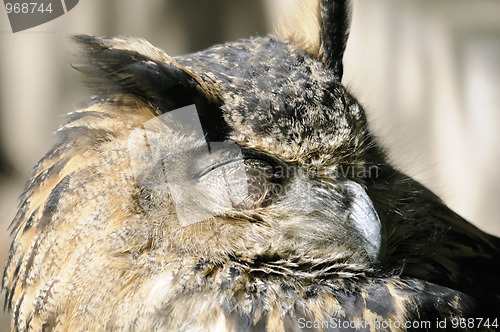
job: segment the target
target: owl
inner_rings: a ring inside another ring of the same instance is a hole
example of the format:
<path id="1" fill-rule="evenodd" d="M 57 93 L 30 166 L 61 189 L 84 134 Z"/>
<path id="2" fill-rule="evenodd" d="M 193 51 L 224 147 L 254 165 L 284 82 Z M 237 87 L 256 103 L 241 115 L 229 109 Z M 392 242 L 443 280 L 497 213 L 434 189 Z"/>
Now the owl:
<path id="1" fill-rule="evenodd" d="M 4 306 L 12 312 L 12 331 L 327 331 L 496 330 L 500 308 L 500 240 L 479 230 L 449 209 L 435 194 L 391 165 L 368 127 L 363 108 L 341 83 L 343 71 L 342 59 L 348 34 L 348 2 L 339 0 L 323 0 L 305 5 L 308 23 L 277 35 L 236 41 L 184 56 L 172 57 L 142 39 L 75 36 L 81 51 L 73 66 L 84 74 L 95 95 L 67 116 L 66 123 L 56 131 L 57 143 L 34 168 L 11 228 L 13 239 L 3 277 Z"/>

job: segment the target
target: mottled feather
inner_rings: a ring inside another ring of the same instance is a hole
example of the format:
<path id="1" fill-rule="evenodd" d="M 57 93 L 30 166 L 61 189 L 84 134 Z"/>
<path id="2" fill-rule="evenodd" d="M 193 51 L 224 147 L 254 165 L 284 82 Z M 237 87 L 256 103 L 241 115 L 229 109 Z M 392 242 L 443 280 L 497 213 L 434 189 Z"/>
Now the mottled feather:
<path id="1" fill-rule="evenodd" d="M 67 116 L 65 124 L 55 132 L 57 143 L 34 168 L 11 228 L 13 239 L 3 277 L 4 306 L 12 312 L 12 331 L 85 331 L 104 330 L 169 331 L 336 331 L 339 326 L 361 331 L 414 330 L 415 326 L 405 323 L 447 321 L 449 328 L 453 319 L 489 318 L 492 323 L 500 311 L 500 240 L 476 228 L 447 208 L 434 194 L 390 165 L 368 128 L 363 108 L 341 84 L 343 55 L 347 34 L 347 5 L 345 1 L 322 0 L 314 13 L 319 38 L 305 45 L 298 37 L 267 37 L 248 39 L 216 46 L 200 52 L 173 58 L 141 39 L 76 36 L 82 54 L 73 66 L 85 74 L 96 95 Z M 161 127 L 166 115 L 193 104 L 202 129 L 199 137 L 186 125 Z M 217 211 L 207 218 L 183 225 L 175 198 L 183 195 L 198 202 L 204 212 Z M 131 151 L 160 156 L 137 172 Z M 234 192 L 226 193 L 233 184 L 244 184 L 250 193 L 236 204 Z M 139 133 L 147 138 L 143 150 L 130 139 Z M 180 184 L 164 181 L 173 174 L 171 168 L 179 170 Z M 232 157 L 226 146 L 237 147 L 239 157 Z M 241 165 L 246 173 L 242 180 L 236 174 Z M 469 330 L 488 330 L 488 326 L 477 326 Z"/>

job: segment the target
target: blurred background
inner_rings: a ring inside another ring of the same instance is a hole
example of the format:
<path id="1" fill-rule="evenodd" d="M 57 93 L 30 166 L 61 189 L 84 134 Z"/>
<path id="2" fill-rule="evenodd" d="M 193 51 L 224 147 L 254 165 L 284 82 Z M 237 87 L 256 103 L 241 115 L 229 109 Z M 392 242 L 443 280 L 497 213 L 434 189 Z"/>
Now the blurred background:
<path id="1" fill-rule="evenodd" d="M 365 107 L 372 128 L 396 165 L 438 194 L 454 210 L 479 227 L 493 234 L 500 235 L 500 136 L 500 2 L 495 0 L 354 0 L 351 34 L 345 58 L 344 82 Z M 4 7 L 0 8 L 0 265 L 2 270 L 10 242 L 8 227 L 16 212 L 17 200 L 33 166 L 54 143 L 50 133 L 63 122 L 62 116 L 71 110 L 77 102 L 89 96 L 81 83 L 82 79 L 70 66 L 70 56 L 74 47 L 67 36 L 77 33 L 111 36 L 140 36 L 174 56 L 202 49 L 214 44 L 273 32 L 277 17 L 292 16 L 295 0 L 82 0 L 73 10 L 55 20 L 23 32 L 12 34 Z M 0 318 L 0 331 L 8 331 L 8 316 L 4 313 Z"/>

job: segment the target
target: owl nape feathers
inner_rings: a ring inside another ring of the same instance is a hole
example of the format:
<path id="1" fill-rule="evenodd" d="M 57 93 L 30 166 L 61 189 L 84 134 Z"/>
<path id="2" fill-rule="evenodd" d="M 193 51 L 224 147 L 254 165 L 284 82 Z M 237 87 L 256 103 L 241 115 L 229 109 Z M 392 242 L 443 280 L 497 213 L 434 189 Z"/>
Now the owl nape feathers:
<path id="1" fill-rule="evenodd" d="M 342 60 L 348 33 L 348 3 L 338 0 L 322 0 L 307 14 L 314 24 L 274 36 L 242 40 L 217 46 L 191 55 L 171 57 L 142 39 L 75 36 L 82 52 L 74 67 L 84 73 L 96 95 L 67 116 L 67 122 L 55 132 L 59 142 L 36 164 L 11 227 L 13 239 L 3 277 L 4 306 L 12 312 L 12 331 L 86 331 L 109 330 L 140 331 L 391 331 L 446 328 L 460 330 L 494 330 L 500 310 L 500 240 L 479 230 L 446 207 L 434 194 L 387 163 L 384 153 L 369 130 L 363 109 L 341 84 Z"/>

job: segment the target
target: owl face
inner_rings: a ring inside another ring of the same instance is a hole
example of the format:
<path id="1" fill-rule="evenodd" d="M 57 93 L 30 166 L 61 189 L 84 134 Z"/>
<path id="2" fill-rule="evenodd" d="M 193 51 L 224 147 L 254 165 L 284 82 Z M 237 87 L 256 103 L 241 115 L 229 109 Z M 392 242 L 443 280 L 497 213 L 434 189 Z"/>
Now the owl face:
<path id="1" fill-rule="evenodd" d="M 371 181 L 375 162 L 368 159 L 373 148 L 362 109 L 340 84 L 332 71 L 324 64 L 295 46 L 274 38 L 265 38 L 219 46 L 194 55 L 167 60 L 171 68 L 165 68 L 165 60 L 150 59 L 134 64 L 130 72 L 132 89 L 143 89 L 153 101 L 157 115 L 132 131 L 128 138 L 130 164 L 140 193 L 139 204 L 145 213 L 170 225 L 188 237 L 204 224 L 220 223 L 229 230 L 236 223 L 240 227 L 252 229 L 256 237 L 244 244 L 245 250 L 273 247 L 278 251 L 292 245 L 308 253 L 321 243 L 336 247 L 345 257 L 371 265 L 379 262 L 383 246 L 383 230 L 378 216 L 364 187 L 364 181 Z M 132 59 L 138 55 L 131 51 L 116 48 L 117 40 L 103 40 L 85 37 L 80 39 L 92 48 L 102 47 Z M 168 80 L 172 68 L 186 76 L 180 101 L 172 105 L 171 90 L 179 89 L 178 83 Z M 150 45 L 140 41 L 121 41 L 121 43 L 135 43 L 134 49 L 152 49 Z M 126 75 L 121 67 L 118 75 Z M 229 241 L 239 242 L 238 238 Z"/>

